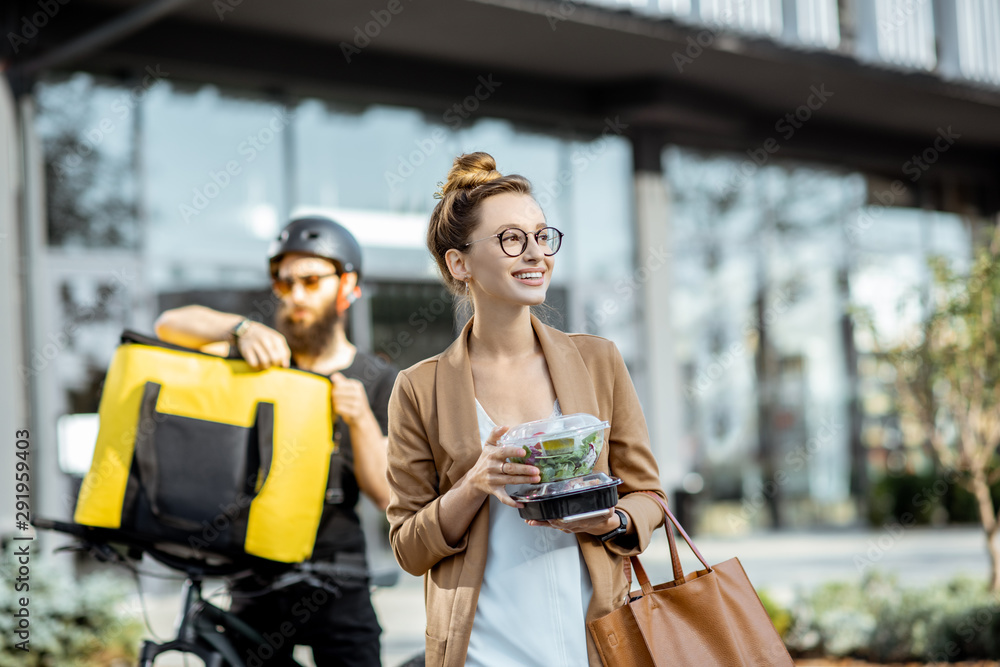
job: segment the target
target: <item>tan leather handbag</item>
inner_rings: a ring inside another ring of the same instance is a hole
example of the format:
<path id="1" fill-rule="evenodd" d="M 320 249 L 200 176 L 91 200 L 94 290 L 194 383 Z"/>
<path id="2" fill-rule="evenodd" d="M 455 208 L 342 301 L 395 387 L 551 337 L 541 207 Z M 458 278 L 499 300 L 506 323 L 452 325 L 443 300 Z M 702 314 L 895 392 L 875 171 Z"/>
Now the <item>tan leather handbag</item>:
<path id="1" fill-rule="evenodd" d="M 666 518 L 664 526 L 668 537 L 674 580 L 652 587 L 638 557 L 630 557 L 631 566 L 641 587 L 641 592 L 633 592 L 628 603 L 599 619 L 588 623 L 588 627 L 606 667 L 793 667 L 793 662 L 775 629 L 739 561 L 735 558 L 710 567 L 664 502 L 657 496 L 649 494 L 661 504 Z M 684 576 L 671 525 L 676 527 L 705 569 Z"/>

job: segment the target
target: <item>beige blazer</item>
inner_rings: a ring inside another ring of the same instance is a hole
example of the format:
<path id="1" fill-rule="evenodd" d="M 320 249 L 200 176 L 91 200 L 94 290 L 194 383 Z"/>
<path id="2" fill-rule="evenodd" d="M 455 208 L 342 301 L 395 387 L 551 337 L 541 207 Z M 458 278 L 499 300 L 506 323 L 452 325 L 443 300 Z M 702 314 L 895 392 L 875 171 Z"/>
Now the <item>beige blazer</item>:
<path id="1" fill-rule="evenodd" d="M 439 499 L 471 469 L 481 452 L 472 373 L 467 344 L 471 320 L 456 341 L 443 353 L 419 363 L 399 374 L 389 403 L 388 472 L 391 494 L 387 514 L 390 524 L 390 541 L 397 561 L 408 573 L 425 576 L 426 632 L 426 664 L 430 667 L 464 665 L 484 570 L 487 551 L 489 502 L 484 502 L 459 544 L 449 545 L 443 537 L 439 520 Z M 629 586 L 623 571 L 623 556 L 637 555 L 648 546 L 652 531 L 662 523 L 662 511 L 653 498 L 633 492 L 650 489 L 662 497 L 657 466 L 649 447 L 647 427 L 630 377 L 617 347 L 610 341 L 591 335 L 567 335 L 532 319 L 563 414 L 587 412 L 610 422 L 610 436 L 594 468 L 621 478 L 619 508 L 628 514 L 637 534 L 603 544 L 594 536 L 578 534 L 578 540 L 594 589 L 586 617 L 588 621 L 601 617 L 624 603 Z M 601 663 L 588 631 L 589 664 L 599 667 Z"/>

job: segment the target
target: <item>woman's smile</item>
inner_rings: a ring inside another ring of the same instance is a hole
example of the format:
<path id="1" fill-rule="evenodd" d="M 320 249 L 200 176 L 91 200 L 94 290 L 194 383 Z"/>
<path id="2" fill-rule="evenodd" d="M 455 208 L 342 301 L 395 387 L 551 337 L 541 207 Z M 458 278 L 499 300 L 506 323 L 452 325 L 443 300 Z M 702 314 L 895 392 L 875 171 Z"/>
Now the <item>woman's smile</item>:
<path id="1" fill-rule="evenodd" d="M 533 269 L 524 269 L 517 271 L 512 274 L 518 281 L 526 285 L 533 286 L 544 286 L 544 271 L 532 268 Z"/>

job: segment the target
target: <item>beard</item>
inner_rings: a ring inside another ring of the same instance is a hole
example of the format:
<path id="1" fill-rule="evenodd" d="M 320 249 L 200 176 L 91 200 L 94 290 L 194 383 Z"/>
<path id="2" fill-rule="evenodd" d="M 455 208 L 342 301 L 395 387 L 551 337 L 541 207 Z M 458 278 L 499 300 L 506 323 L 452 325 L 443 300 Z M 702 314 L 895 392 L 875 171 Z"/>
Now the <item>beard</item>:
<path id="1" fill-rule="evenodd" d="M 316 357 L 328 351 L 334 340 L 334 328 L 341 318 L 336 307 L 336 300 L 332 298 L 320 313 L 318 318 L 311 323 L 292 321 L 289 312 L 291 308 L 283 302 L 279 307 L 275 319 L 275 329 L 284 336 L 294 357 L 299 356 Z"/>

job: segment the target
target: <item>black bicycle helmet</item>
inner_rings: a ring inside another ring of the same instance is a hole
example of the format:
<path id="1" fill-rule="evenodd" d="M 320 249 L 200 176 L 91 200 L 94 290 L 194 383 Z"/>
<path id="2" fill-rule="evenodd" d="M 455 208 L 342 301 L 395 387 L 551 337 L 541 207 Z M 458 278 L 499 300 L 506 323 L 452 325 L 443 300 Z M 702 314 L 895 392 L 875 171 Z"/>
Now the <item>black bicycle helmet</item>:
<path id="1" fill-rule="evenodd" d="M 357 241 L 347 229 L 333 220 L 323 216 L 314 215 L 294 219 L 286 225 L 277 238 L 271 243 L 268 254 L 271 276 L 276 275 L 281 257 L 287 253 L 294 252 L 325 258 L 334 262 L 341 273 L 357 272 L 360 280 L 361 268 L 361 249 Z"/>

